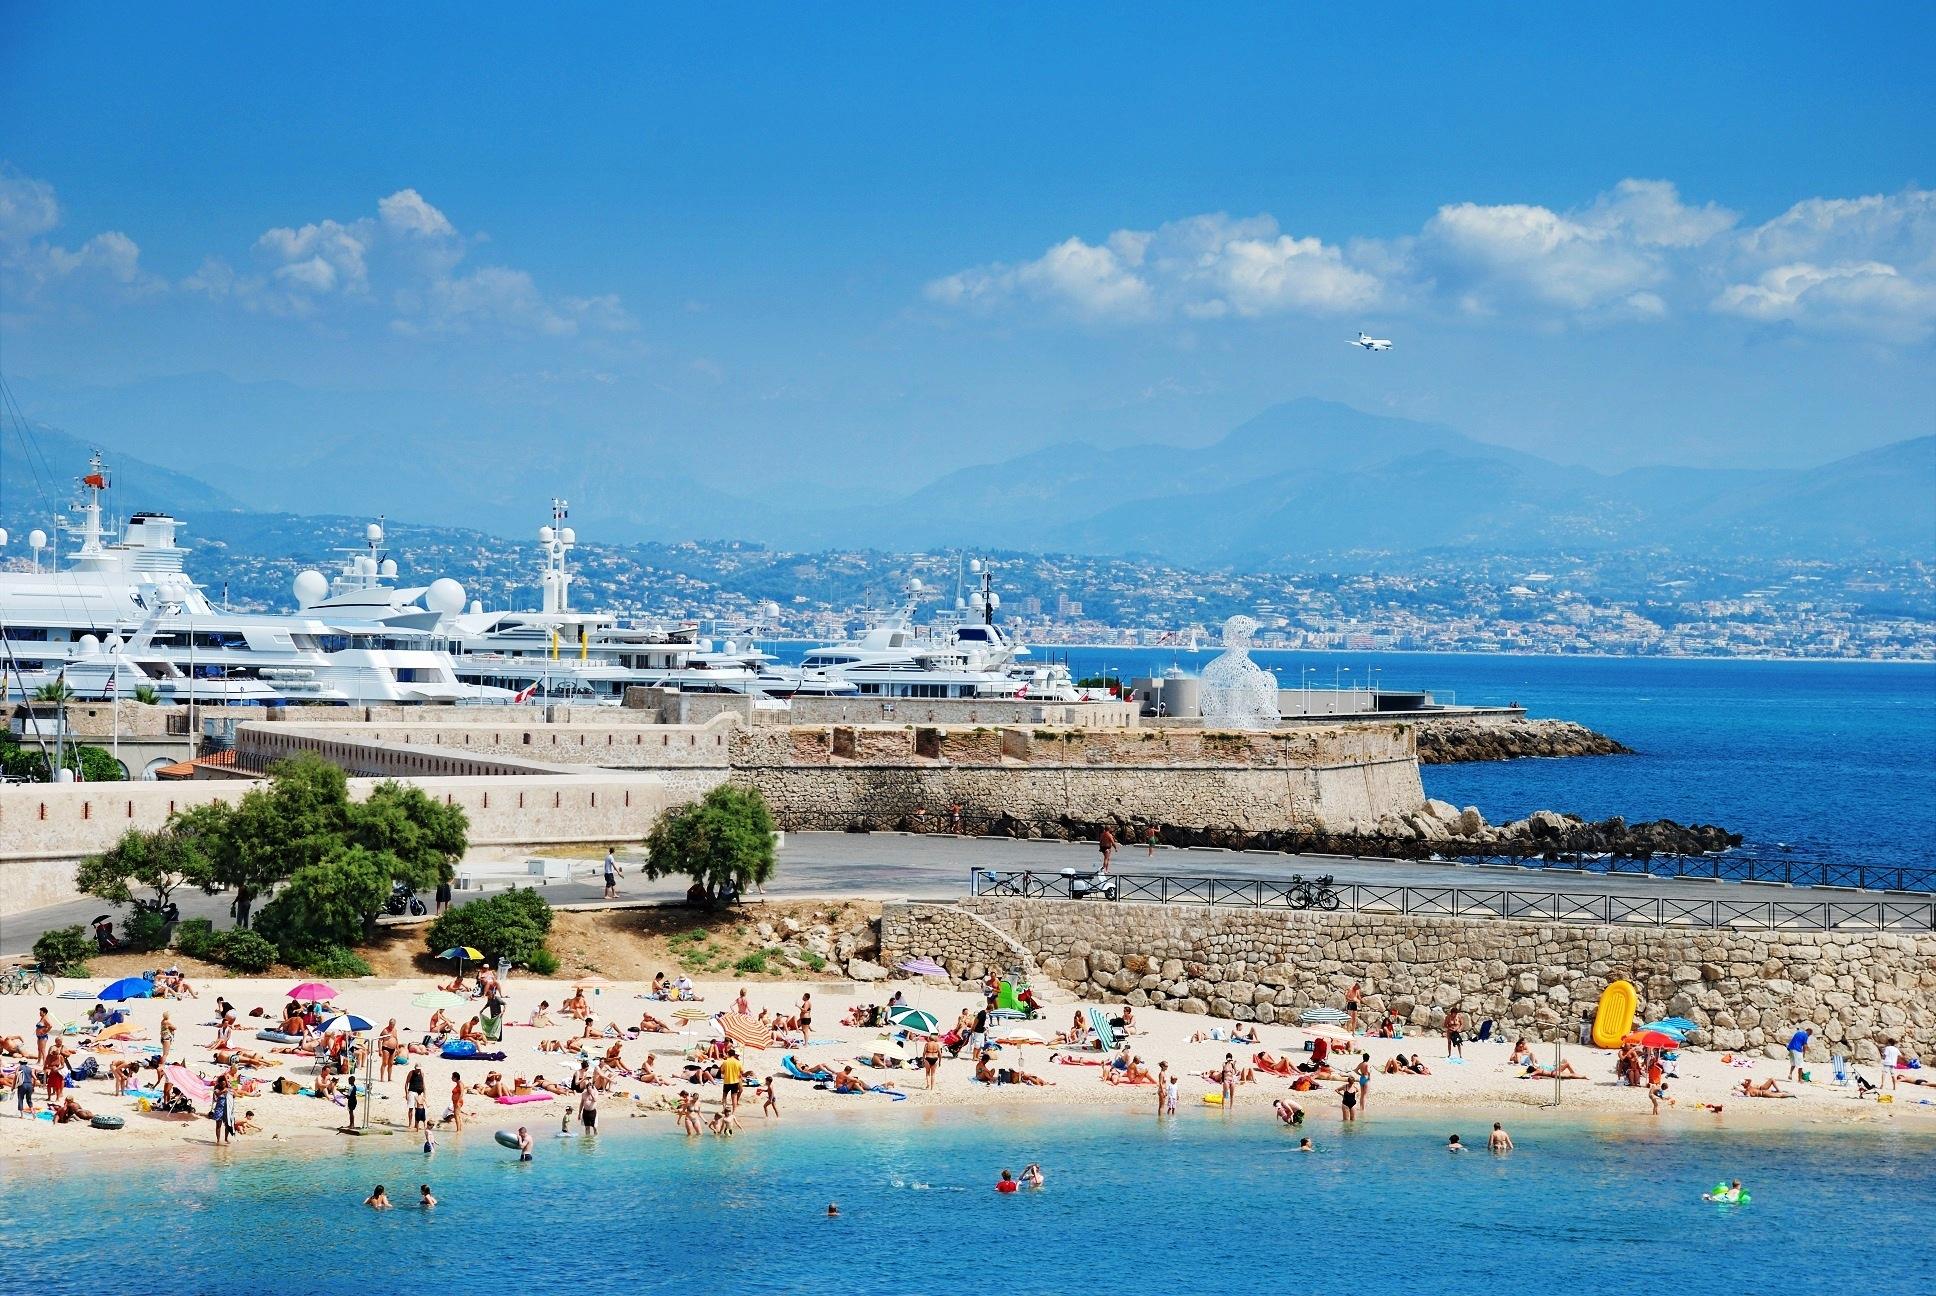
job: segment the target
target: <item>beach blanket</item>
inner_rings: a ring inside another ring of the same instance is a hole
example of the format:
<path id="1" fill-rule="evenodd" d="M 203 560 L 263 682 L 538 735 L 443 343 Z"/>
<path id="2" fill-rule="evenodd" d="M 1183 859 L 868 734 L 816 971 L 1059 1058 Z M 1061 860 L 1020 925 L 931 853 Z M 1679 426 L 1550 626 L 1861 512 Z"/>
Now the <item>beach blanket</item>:
<path id="1" fill-rule="evenodd" d="M 537 1102 L 551 1101 L 555 1096 L 547 1092 L 536 1092 L 528 1094 L 518 1094 L 504 1095 L 497 1098 L 496 1102 L 503 1105 L 513 1105 Z"/>

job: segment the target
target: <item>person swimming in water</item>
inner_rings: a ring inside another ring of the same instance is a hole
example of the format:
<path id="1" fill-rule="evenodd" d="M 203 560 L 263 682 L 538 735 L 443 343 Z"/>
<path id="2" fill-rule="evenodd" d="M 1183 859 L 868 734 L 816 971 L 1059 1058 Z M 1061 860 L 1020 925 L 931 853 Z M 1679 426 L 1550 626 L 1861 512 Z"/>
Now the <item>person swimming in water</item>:
<path id="1" fill-rule="evenodd" d="M 1030 1187 L 1039 1189 L 1045 1185 L 1045 1177 L 1038 1163 L 1029 1163 L 1025 1168 L 1021 1177 L 1021 1182 Z"/>
<path id="2" fill-rule="evenodd" d="M 1449 1152 L 1461 1152 L 1466 1149 L 1462 1143 L 1460 1135 L 1453 1133 L 1449 1138 L 1446 1147 Z"/>
<path id="3" fill-rule="evenodd" d="M 1314 1152 L 1315 1149 L 1310 1138 L 1308 1136 L 1301 1138 L 1297 1150 L 1301 1152 Z"/>

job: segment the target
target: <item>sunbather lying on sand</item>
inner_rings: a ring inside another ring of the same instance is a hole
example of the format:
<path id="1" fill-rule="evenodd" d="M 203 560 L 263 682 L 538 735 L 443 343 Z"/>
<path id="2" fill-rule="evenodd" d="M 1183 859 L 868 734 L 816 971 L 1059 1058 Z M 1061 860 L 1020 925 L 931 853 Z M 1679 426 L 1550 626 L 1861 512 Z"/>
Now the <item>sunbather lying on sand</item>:
<path id="1" fill-rule="evenodd" d="M 1529 1064 L 1521 1078 L 1546 1079 L 1559 1079 L 1563 1080 L 1587 1078 L 1573 1067 L 1570 1061 L 1563 1060 L 1558 1068 L 1543 1068 Z"/>
<path id="2" fill-rule="evenodd" d="M 673 1033 L 673 1029 L 651 1014 L 647 1012 L 642 1014 L 638 1028 L 640 1032 L 663 1033 Z"/>
<path id="3" fill-rule="evenodd" d="M 1131 1057 L 1126 1068 L 1105 1067 L 1102 1072 L 1102 1078 L 1106 1083 L 1139 1085 L 1156 1083 L 1156 1078 L 1139 1057 Z"/>
<path id="4" fill-rule="evenodd" d="M 1278 1075 L 1290 1076 L 1294 1070 L 1294 1065 L 1288 1057 L 1274 1057 L 1267 1052 L 1260 1051 L 1253 1056 L 1253 1064 L 1256 1070 Z"/>
<path id="5" fill-rule="evenodd" d="M 1763 1081 L 1744 1080 L 1739 1091 L 1743 1096 L 1763 1098 L 1794 1098 L 1794 1094 L 1781 1090 L 1777 1081 L 1773 1077 Z"/>
<path id="6" fill-rule="evenodd" d="M 280 1065 L 273 1060 L 254 1050 L 245 1048 L 218 1048 L 211 1051 L 215 1061 L 225 1064 L 260 1068 Z"/>
<path id="7" fill-rule="evenodd" d="M 1413 1055 L 1409 1058 L 1400 1053 L 1387 1062 L 1382 1069 L 1385 1074 L 1393 1074 L 1430 1075 L 1431 1073 L 1418 1055 Z"/>
<path id="8" fill-rule="evenodd" d="M 94 1113 L 80 1106 L 74 1098 L 69 1096 L 57 1103 L 51 1104 L 48 1110 L 52 1112 L 57 1123 L 64 1123 L 75 1120 L 88 1121 L 93 1119 Z"/>

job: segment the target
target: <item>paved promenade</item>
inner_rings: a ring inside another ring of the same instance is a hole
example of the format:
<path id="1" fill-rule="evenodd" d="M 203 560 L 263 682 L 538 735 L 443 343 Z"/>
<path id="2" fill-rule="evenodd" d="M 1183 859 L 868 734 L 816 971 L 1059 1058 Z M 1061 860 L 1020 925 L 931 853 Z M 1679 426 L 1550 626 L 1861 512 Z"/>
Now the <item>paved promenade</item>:
<path id="1" fill-rule="evenodd" d="M 842 897 L 874 899 L 950 899 L 965 894 L 970 869 L 1032 870 L 1047 877 L 1066 867 L 1091 870 L 1099 858 L 1095 844 L 892 834 L 788 833 L 768 898 Z M 1140 845 L 1119 850 L 1114 866 L 1117 872 L 1159 872 L 1197 876 L 1277 880 L 1328 873 L 1340 881 L 1413 886 L 1507 887 L 1530 892 L 1642 895 L 1685 899 L 1848 900 L 1847 890 L 1620 875 L 1569 874 L 1505 866 L 1475 866 L 1158 847 L 1152 857 Z M 43 930 L 87 921 L 112 907 L 85 899 L 0 919 L 0 955 L 24 953 Z M 573 881 L 542 889 L 554 904 L 597 902 L 603 895 L 596 860 L 573 860 Z M 626 901 L 670 902 L 682 898 L 686 886 L 679 880 L 646 881 L 630 869 L 619 890 Z M 204 916 L 226 925 L 228 898 L 184 891 L 176 896 L 185 917 Z"/>

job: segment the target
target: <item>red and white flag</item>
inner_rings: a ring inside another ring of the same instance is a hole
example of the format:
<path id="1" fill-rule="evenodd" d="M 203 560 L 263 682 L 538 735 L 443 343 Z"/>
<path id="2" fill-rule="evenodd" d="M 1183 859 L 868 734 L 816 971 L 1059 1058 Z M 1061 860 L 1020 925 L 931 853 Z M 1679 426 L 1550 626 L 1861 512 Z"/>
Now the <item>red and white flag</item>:
<path id="1" fill-rule="evenodd" d="M 540 686 L 538 681 L 534 681 L 528 686 L 514 694 L 514 703 L 523 703 L 529 701 L 537 692 Z"/>

